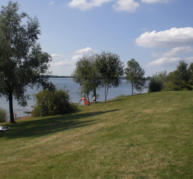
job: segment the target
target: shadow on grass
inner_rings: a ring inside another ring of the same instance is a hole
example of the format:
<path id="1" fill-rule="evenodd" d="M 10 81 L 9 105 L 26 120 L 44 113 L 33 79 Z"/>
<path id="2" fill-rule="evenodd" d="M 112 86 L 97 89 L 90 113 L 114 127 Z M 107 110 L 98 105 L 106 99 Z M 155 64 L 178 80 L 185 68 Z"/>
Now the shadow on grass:
<path id="1" fill-rule="evenodd" d="M 124 96 L 122 95 L 120 96 L 110 100 L 106 101 L 106 103 L 111 103 L 118 102 L 125 101 L 126 97 L 130 97 L 125 95 Z"/>
<path id="2" fill-rule="evenodd" d="M 94 116 L 112 112 L 119 110 L 117 109 L 113 109 L 115 110 L 101 111 L 97 112 L 93 112 L 78 114 L 69 114 L 62 116 L 56 116 L 42 117 L 41 119 L 37 119 L 26 121 L 19 122 L 15 124 L 10 125 L 8 130 L 3 136 L 7 138 L 11 138 L 30 137 L 37 137 L 50 134 L 53 133 L 63 131 L 69 129 L 75 128 L 82 127 L 94 124 L 96 123 L 96 120 L 83 120 L 85 119 Z"/>

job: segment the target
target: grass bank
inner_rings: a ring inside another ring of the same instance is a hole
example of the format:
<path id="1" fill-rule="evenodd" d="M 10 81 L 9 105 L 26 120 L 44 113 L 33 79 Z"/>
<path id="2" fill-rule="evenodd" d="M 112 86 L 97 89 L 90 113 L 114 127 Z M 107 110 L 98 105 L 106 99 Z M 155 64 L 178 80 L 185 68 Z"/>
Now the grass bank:
<path id="1" fill-rule="evenodd" d="M 62 178 L 170 178 L 193 178 L 193 92 L 184 91 L 182 92 L 167 92 L 147 94 L 127 97 L 120 97 L 114 100 L 104 103 L 94 104 L 88 107 L 83 107 L 79 113 L 62 116 L 56 116 L 40 118 L 34 118 L 21 121 L 14 125 L 10 125 L 10 130 L 4 134 L 0 134 L 0 178 Z"/>

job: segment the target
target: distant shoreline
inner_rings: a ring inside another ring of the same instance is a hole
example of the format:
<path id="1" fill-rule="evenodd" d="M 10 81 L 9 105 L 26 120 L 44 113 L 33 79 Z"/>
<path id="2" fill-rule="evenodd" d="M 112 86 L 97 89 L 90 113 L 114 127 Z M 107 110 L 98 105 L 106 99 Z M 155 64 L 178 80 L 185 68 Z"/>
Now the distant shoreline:
<path id="1" fill-rule="evenodd" d="M 72 76 L 65 76 L 51 75 L 44 75 L 45 77 L 54 78 L 75 78 Z"/>
<path id="2" fill-rule="evenodd" d="M 44 75 L 45 77 L 54 78 L 74 78 L 74 76 L 66 76 L 52 75 Z M 126 79 L 126 77 L 120 77 L 120 79 Z"/>

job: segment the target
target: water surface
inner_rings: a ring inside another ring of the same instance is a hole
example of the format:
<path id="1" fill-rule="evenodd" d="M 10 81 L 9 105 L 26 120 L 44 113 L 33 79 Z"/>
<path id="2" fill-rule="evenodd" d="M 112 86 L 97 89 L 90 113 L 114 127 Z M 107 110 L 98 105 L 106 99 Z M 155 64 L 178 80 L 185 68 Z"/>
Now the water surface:
<path id="1" fill-rule="evenodd" d="M 79 101 L 81 97 L 80 92 L 80 88 L 79 84 L 75 83 L 72 78 L 50 78 L 50 81 L 55 85 L 57 89 L 60 89 L 67 90 L 69 94 L 71 102 L 79 102 Z M 38 89 L 37 87 L 32 88 L 28 87 L 27 89 L 27 93 L 30 97 L 29 101 L 28 99 L 28 104 L 26 107 L 22 107 L 17 104 L 16 100 L 14 100 L 14 113 L 19 117 L 26 115 L 26 113 L 24 112 L 31 111 L 33 106 L 35 103 L 35 94 L 39 92 L 42 89 Z M 127 81 L 123 79 L 118 87 L 114 88 L 110 88 L 109 91 L 108 95 L 108 99 L 111 99 L 121 95 L 131 95 L 131 85 Z M 8 101 L 3 97 L 1 97 L 0 100 L 0 108 L 2 108 L 6 110 L 8 113 Z M 102 87 L 97 90 L 98 97 L 98 101 L 103 101 L 104 99 L 104 87 L 103 89 Z"/>

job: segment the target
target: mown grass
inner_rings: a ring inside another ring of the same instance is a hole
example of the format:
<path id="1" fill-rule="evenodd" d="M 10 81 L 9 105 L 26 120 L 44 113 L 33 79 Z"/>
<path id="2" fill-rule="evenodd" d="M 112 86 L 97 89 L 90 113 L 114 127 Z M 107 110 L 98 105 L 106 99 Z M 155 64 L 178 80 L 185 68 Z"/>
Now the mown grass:
<path id="1" fill-rule="evenodd" d="M 126 97 L 120 97 L 106 103 L 93 104 L 88 107 L 82 107 L 81 112 L 74 114 L 70 114 L 63 116 L 56 116 L 40 118 L 36 118 L 20 121 L 14 125 L 9 125 L 10 129 L 6 134 L 0 134 L 0 178 L 65 178 L 134 178 L 138 179 L 145 178 L 185 178 L 189 179 L 193 178 L 193 92 L 183 91 L 181 92 L 166 92 L 141 95 Z"/>

